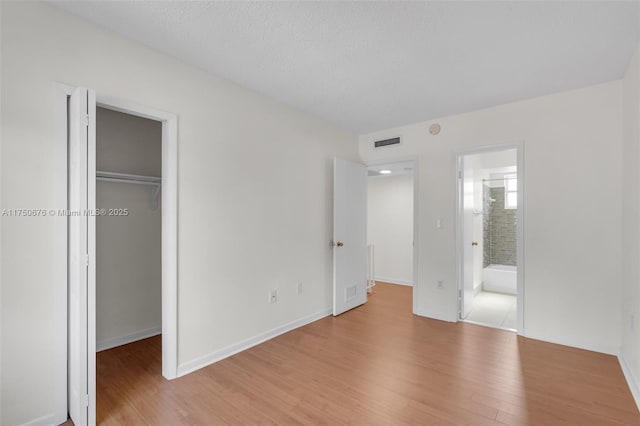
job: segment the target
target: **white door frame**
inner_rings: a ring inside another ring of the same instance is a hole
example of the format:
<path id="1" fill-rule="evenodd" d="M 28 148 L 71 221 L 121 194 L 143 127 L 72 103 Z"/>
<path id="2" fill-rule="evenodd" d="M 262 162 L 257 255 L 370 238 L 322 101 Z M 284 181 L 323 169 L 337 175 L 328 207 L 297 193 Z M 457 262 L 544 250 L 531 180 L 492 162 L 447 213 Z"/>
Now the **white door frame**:
<path id="1" fill-rule="evenodd" d="M 95 315 L 90 315 L 90 306 L 94 305 L 95 297 L 95 262 L 89 260 L 95 258 L 95 243 L 94 239 L 95 217 L 88 214 L 87 209 L 93 210 L 95 205 L 95 180 L 88 178 L 95 174 L 95 92 L 85 88 L 76 88 L 69 99 L 69 132 L 68 209 L 73 213 L 68 215 L 68 293 L 69 312 L 68 323 L 68 399 L 69 415 L 75 424 L 80 426 L 95 424 L 95 341 Z"/>
<path id="2" fill-rule="evenodd" d="M 178 355 L 177 350 L 177 166 L 177 115 L 120 99 L 97 94 L 96 105 L 105 108 L 162 122 L 162 336 L 162 375 L 167 379 L 177 378 Z M 55 251 L 56 255 L 55 284 L 57 297 L 54 302 L 56 306 L 56 326 L 59 344 L 54 355 L 60 367 L 56 369 L 57 383 L 60 387 L 56 393 L 56 418 L 65 418 L 68 409 L 67 392 L 68 290 L 67 286 L 68 272 L 68 233 L 67 218 L 59 214 L 52 218 L 55 224 Z M 54 204 L 56 211 L 68 209 L 68 134 L 67 123 L 68 117 L 67 102 L 68 98 L 76 87 L 61 83 L 54 83 L 54 130 L 56 175 L 55 180 L 55 199 Z M 91 315 L 95 316 L 95 305 L 88 307 Z M 91 259 L 91 264 L 95 265 L 95 260 Z M 95 233 L 95 226 L 91 232 Z M 95 288 L 88 290 L 95 292 Z"/>
<path id="3" fill-rule="evenodd" d="M 162 188 L 161 206 L 162 214 L 162 341 L 162 375 L 169 380 L 177 377 L 178 358 L 177 351 L 177 222 L 177 115 L 117 98 L 98 94 L 96 96 L 97 106 L 107 109 L 162 122 L 162 164 L 161 168 Z"/>
<path id="4" fill-rule="evenodd" d="M 456 224 L 455 228 L 456 238 L 456 274 L 457 290 L 455 294 L 455 300 L 457 313 L 455 321 L 461 321 L 461 307 L 459 301 L 459 293 L 464 287 L 462 270 L 464 266 L 463 215 L 463 192 L 461 176 L 462 171 L 462 158 L 467 155 L 495 152 L 516 149 L 517 155 L 517 167 L 518 191 L 517 198 L 518 205 L 516 214 L 517 222 L 516 234 L 517 238 L 516 248 L 517 252 L 517 335 L 524 335 L 524 299 L 525 295 L 524 278 L 525 265 L 524 258 L 524 142 L 513 143 L 487 146 L 461 151 L 454 154 L 455 168 L 455 212 Z"/>
<path id="5" fill-rule="evenodd" d="M 410 156 L 408 157 L 401 157 L 388 159 L 372 160 L 364 163 L 367 167 L 411 161 L 413 169 L 413 237 L 413 282 L 412 299 L 413 313 L 418 315 L 419 286 L 416 284 L 419 282 L 418 277 L 418 256 L 419 250 L 418 227 L 419 210 L 418 191 L 418 156 Z"/>

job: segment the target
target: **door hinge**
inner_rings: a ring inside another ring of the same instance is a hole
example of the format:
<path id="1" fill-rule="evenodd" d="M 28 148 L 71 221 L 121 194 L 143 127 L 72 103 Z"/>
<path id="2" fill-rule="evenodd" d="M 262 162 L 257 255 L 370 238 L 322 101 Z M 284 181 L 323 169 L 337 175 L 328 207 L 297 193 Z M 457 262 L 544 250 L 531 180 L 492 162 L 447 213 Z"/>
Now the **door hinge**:
<path id="1" fill-rule="evenodd" d="M 461 179 L 462 179 L 462 171 L 459 171 L 458 174 L 458 178 Z"/>
<path id="2" fill-rule="evenodd" d="M 87 253 L 85 257 L 86 266 L 89 266 L 89 254 Z"/>
<path id="3" fill-rule="evenodd" d="M 89 405 L 89 395 L 87 394 L 82 396 L 82 404 L 84 407 L 88 407 Z"/>
<path id="4" fill-rule="evenodd" d="M 458 291 L 458 295 L 459 299 L 462 299 L 462 291 L 460 288 Z"/>

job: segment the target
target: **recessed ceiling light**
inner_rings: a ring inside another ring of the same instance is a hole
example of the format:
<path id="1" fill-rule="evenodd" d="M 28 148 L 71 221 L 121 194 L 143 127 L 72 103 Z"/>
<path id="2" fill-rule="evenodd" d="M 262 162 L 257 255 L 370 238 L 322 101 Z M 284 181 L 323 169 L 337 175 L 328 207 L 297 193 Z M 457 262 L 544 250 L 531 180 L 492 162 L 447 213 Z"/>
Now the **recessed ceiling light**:
<path id="1" fill-rule="evenodd" d="M 391 174 L 391 171 L 389 170 L 382 170 L 378 173 L 383 174 Z"/>

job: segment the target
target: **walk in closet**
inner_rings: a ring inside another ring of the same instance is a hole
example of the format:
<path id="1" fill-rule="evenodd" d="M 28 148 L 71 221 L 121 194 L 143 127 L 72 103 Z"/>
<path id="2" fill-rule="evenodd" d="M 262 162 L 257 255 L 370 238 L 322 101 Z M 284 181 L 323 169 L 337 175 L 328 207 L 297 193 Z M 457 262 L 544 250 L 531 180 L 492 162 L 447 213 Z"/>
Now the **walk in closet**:
<path id="1" fill-rule="evenodd" d="M 161 333 L 162 312 L 161 307 L 161 187 L 162 126 L 160 122 L 99 107 L 96 116 L 96 205 L 98 214 L 96 222 L 96 349 L 100 351 L 155 335 Z"/>

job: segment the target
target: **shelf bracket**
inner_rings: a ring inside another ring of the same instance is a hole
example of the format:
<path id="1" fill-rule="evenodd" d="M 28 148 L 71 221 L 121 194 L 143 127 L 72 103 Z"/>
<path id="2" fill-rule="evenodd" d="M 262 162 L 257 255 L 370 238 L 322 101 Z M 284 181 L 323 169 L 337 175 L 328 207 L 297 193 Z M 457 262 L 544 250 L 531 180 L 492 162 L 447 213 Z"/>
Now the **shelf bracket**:
<path id="1" fill-rule="evenodd" d="M 158 207 L 158 200 L 160 193 L 161 189 L 161 185 L 157 184 L 152 190 L 151 205 L 152 210 L 156 210 Z"/>

